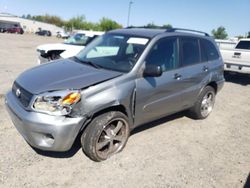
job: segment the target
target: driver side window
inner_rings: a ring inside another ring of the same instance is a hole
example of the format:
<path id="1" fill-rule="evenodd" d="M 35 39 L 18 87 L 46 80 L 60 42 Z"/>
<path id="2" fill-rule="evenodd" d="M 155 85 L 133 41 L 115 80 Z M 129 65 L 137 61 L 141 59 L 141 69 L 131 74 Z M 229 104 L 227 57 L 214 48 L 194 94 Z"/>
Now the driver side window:
<path id="1" fill-rule="evenodd" d="M 145 60 L 147 65 L 154 65 L 161 66 L 163 72 L 175 69 L 177 67 L 178 63 L 178 53 L 177 42 L 177 38 L 164 38 L 166 39 L 162 39 L 157 42 L 156 43 L 151 50 Z"/>

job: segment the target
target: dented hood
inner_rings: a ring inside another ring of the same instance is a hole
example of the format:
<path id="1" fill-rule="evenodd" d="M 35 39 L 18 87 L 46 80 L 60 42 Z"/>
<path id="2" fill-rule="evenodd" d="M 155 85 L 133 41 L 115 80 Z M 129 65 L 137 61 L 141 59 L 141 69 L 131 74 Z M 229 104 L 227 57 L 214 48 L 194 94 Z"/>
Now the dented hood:
<path id="1" fill-rule="evenodd" d="M 123 73 L 101 69 L 97 69 L 91 66 L 84 64 L 76 62 L 72 59 L 66 59 L 44 64 L 28 70 L 21 74 L 15 81 L 25 89 L 34 94 L 37 94 L 48 91 L 60 90 L 71 89 L 79 89 L 87 87 L 113 78 L 121 75 Z"/>

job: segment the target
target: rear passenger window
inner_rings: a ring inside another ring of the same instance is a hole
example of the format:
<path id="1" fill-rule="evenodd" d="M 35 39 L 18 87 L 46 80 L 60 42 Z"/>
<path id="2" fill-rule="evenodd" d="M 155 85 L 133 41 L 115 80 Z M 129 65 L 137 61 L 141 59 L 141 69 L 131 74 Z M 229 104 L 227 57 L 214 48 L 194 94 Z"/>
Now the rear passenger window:
<path id="1" fill-rule="evenodd" d="M 215 60 L 219 58 L 219 55 L 217 50 L 213 44 L 213 43 L 207 40 L 202 39 L 201 42 L 201 47 L 203 48 L 201 48 L 203 52 L 202 53 L 206 54 L 207 59 L 210 61 Z M 203 58 L 202 59 L 203 61 Z"/>
<path id="2" fill-rule="evenodd" d="M 192 38 L 182 38 L 181 40 L 182 58 L 182 66 L 186 66 L 198 63 L 200 62 L 200 57 L 199 46 L 198 39 Z"/>

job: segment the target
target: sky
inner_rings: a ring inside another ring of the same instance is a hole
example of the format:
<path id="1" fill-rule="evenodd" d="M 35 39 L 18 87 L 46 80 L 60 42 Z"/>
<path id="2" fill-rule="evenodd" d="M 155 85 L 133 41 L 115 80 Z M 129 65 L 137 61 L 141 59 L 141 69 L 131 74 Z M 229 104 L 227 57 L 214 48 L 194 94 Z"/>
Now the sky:
<path id="1" fill-rule="evenodd" d="M 137 26 L 142 26 L 151 23 L 158 25 L 171 24 L 173 27 L 195 29 L 211 33 L 211 30 L 220 26 L 224 26 L 230 37 L 241 35 L 244 35 L 250 31 L 250 0 L 132 0 L 130 19 L 130 25 Z M 40 15 L 48 14 L 52 15 L 56 15 L 66 20 L 79 15 L 84 15 L 88 21 L 97 22 L 103 17 L 112 19 L 126 27 L 127 26 L 128 10 L 130 0 L 0 0 L 0 12 L 7 12 L 15 15 L 22 16 L 23 14 Z"/>

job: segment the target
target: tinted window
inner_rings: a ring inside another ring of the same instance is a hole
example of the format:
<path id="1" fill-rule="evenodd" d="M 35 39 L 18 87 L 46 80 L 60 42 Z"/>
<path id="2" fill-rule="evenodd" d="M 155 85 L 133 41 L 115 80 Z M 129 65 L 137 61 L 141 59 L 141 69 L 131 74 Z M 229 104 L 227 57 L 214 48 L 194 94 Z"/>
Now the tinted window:
<path id="1" fill-rule="evenodd" d="M 198 39 L 192 38 L 182 38 L 181 42 L 182 52 L 182 66 L 185 66 L 195 64 L 200 62 L 199 47 Z"/>
<path id="2" fill-rule="evenodd" d="M 250 49 L 250 41 L 240 41 L 238 45 L 237 44 L 236 49 Z"/>
<path id="3" fill-rule="evenodd" d="M 146 63 L 150 65 L 156 65 L 161 66 L 163 71 L 166 71 L 171 70 L 177 67 L 178 61 L 177 43 L 177 39 L 175 38 L 169 38 L 167 39 L 163 39 L 159 41 L 154 45 L 146 59 Z"/>
<path id="4" fill-rule="evenodd" d="M 202 54 L 204 54 L 205 54 L 207 59 L 210 61 L 215 60 L 219 58 L 219 56 L 218 52 L 213 43 L 207 40 L 201 40 L 201 46 Z M 202 56 L 202 60 L 204 60 L 203 57 L 203 55 Z"/>

